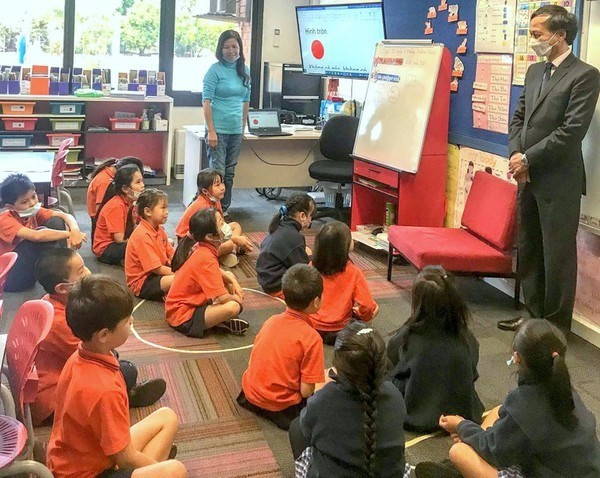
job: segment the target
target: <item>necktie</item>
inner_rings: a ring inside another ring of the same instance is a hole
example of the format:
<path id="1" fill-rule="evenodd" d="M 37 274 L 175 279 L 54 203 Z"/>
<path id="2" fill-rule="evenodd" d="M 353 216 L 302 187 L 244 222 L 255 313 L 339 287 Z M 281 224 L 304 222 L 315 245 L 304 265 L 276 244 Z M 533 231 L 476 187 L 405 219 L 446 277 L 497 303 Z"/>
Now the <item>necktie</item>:
<path id="1" fill-rule="evenodd" d="M 551 75 L 553 64 L 550 62 L 546 62 L 542 80 L 540 90 L 540 94 L 544 89 L 546 85 L 549 81 L 551 77 Z"/>

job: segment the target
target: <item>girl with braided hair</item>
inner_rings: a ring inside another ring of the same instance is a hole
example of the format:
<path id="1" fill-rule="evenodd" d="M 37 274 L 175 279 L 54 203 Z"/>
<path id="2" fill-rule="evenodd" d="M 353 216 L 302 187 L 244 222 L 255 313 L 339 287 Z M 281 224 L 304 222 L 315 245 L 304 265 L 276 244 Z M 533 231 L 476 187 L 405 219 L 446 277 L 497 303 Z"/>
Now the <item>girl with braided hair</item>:
<path id="1" fill-rule="evenodd" d="M 460 472 L 451 472 L 446 464 L 426 462 L 420 463 L 416 466 L 417 478 L 451 477 L 482 478 L 553 478 L 566 477 L 589 478 L 600 476 L 600 446 L 596 433 L 596 421 L 594 415 L 586 408 L 578 394 L 572 387 L 565 359 L 566 351 L 566 340 L 561 331 L 547 320 L 531 319 L 523 323 L 518 330 L 513 341 L 513 353 L 508 365 L 515 363 L 518 367 L 518 387 L 510 393 L 502 405 L 491 411 L 481 426 L 460 416 L 443 414 L 440 418 L 440 426 L 453 435 L 455 443 L 449 452 L 450 460 Z"/>
<path id="2" fill-rule="evenodd" d="M 299 418 L 293 421 L 290 427 L 290 440 L 296 463 L 296 477 L 352 476 L 363 477 L 394 477 L 409 476 L 410 470 L 404 459 L 404 434 L 401 424 L 406 413 L 403 398 L 397 389 L 385 379 L 386 369 L 385 343 L 376 331 L 357 321 L 351 323 L 339 333 L 334 346 L 333 368 L 330 374 L 330 381 L 309 399 Z"/>
<path id="3" fill-rule="evenodd" d="M 313 198 L 305 193 L 293 193 L 271 221 L 268 228 L 269 234 L 262 243 L 256 266 L 258 282 L 265 292 L 276 297 L 282 298 L 281 283 L 283 276 L 288 269 L 296 264 L 308 264 L 312 253 L 306 245 L 305 238 L 300 232 L 310 227 L 313 215 L 316 209 L 316 204 Z"/>

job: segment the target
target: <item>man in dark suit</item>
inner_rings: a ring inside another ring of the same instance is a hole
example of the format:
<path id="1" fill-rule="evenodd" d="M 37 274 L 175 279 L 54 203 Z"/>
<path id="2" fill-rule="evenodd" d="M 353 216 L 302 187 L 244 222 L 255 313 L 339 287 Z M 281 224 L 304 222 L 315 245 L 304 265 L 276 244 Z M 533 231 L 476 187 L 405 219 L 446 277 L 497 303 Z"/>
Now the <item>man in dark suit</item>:
<path id="1" fill-rule="evenodd" d="M 585 175 L 581 146 L 594 112 L 599 93 L 600 77 L 598 70 L 575 57 L 570 48 L 577 34 L 577 18 L 559 5 L 546 5 L 532 13 L 530 21 L 531 46 L 538 55 L 546 57 L 547 61 L 532 65 L 527 72 L 522 94 L 510 125 L 509 148 L 509 168 L 518 182 L 519 268 L 526 306 L 532 317 L 547 319 L 564 330 L 570 330 L 575 296 L 577 273 L 576 235 L 579 223 L 581 194 L 585 194 Z M 515 330 L 523 319 L 498 322 L 498 327 L 504 330 Z"/>

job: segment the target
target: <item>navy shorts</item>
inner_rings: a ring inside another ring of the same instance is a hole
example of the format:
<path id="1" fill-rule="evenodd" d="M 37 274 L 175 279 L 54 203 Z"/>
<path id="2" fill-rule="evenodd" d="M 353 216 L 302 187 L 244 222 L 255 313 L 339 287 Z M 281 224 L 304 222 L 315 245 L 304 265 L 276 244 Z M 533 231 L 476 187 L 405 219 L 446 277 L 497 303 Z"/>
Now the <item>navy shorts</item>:
<path id="1" fill-rule="evenodd" d="M 208 302 L 201 306 L 196 308 L 193 314 L 191 319 L 177 326 L 173 327 L 177 331 L 189 337 L 198 338 L 202 338 L 206 329 L 205 318 L 206 310 L 209 305 L 211 305 L 212 301 Z"/>
<path id="2" fill-rule="evenodd" d="M 127 469 L 116 469 L 112 468 L 106 470 L 97 476 L 97 478 L 130 478 L 135 470 Z"/>
<path id="3" fill-rule="evenodd" d="M 139 293 L 138 297 L 142 299 L 154 301 L 163 301 L 165 295 L 160 286 L 161 276 L 151 273 L 145 280 Z"/>

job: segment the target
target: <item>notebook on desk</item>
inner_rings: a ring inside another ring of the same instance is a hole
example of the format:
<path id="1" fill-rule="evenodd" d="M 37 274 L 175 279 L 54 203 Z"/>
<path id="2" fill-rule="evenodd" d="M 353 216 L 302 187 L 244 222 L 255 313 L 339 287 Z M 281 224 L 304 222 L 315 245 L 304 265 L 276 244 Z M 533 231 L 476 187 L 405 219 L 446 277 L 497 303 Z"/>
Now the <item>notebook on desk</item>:
<path id="1" fill-rule="evenodd" d="M 278 111 L 274 109 L 266 109 L 262 110 L 253 110 L 249 111 L 247 120 L 248 122 L 248 130 L 250 134 L 257 136 L 291 136 L 292 133 L 282 131 L 279 119 Z"/>

